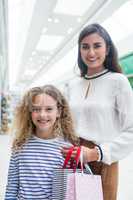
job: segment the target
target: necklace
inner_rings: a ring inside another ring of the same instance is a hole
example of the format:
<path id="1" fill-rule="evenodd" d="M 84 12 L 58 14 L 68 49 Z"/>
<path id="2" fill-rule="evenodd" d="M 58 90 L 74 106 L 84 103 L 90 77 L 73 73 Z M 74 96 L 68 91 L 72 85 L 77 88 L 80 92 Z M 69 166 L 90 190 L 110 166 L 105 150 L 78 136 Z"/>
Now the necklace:
<path id="1" fill-rule="evenodd" d="M 89 80 L 88 84 L 85 94 L 84 100 L 85 99 L 88 97 L 89 89 L 90 91 L 91 82 Z"/>
<path id="2" fill-rule="evenodd" d="M 95 79 L 109 72 L 109 71 L 110 70 L 107 69 L 103 70 L 103 71 L 90 76 L 86 75 L 83 77 L 88 80 L 89 80 L 88 83 L 87 90 L 86 88 L 85 97 L 84 96 L 85 100 L 88 96 L 89 91 L 90 89 L 91 83 L 91 79 Z"/>
<path id="3" fill-rule="evenodd" d="M 97 78 L 109 72 L 109 71 L 110 70 L 107 69 L 103 70 L 103 71 L 90 76 L 87 75 L 87 74 L 83 77 L 88 80 L 89 80 Z"/>

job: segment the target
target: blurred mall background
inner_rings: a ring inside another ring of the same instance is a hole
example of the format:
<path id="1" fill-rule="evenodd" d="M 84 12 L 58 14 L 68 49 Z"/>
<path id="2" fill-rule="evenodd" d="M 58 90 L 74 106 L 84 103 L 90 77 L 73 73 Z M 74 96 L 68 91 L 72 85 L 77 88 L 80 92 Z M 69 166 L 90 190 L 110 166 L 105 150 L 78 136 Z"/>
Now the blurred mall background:
<path id="1" fill-rule="evenodd" d="M 133 87 L 133 26 L 132 22 L 133 16 L 133 0 L 52 0 L 0 0 L 0 200 L 4 199 L 3 195 L 5 189 L 12 137 L 11 134 L 11 127 L 14 109 L 24 91 L 33 86 L 42 85 L 46 83 L 51 83 L 59 86 L 60 87 L 67 81 L 77 75 L 77 64 L 76 60 L 77 56 L 77 37 L 81 29 L 86 25 L 93 22 L 97 22 L 104 26 L 110 34 L 119 52 L 119 61 L 123 70 Z M 133 200 L 133 193 L 132 189 L 133 185 L 133 154 L 131 154 L 125 159 L 120 162 L 120 174 L 118 200 Z"/>

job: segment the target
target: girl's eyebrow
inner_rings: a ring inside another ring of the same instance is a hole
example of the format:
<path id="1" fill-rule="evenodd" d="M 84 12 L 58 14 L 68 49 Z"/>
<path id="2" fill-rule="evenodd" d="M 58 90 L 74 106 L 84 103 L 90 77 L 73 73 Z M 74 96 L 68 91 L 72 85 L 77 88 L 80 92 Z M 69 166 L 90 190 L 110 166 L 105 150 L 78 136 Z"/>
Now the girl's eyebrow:
<path id="1" fill-rule="evenodd" d="M 33 108 L 38 108 L 51 107 L 55 107 L 57 105 L 55 104 L 51 105 L 44 106 L 38 105 L 32 105 Z"/>

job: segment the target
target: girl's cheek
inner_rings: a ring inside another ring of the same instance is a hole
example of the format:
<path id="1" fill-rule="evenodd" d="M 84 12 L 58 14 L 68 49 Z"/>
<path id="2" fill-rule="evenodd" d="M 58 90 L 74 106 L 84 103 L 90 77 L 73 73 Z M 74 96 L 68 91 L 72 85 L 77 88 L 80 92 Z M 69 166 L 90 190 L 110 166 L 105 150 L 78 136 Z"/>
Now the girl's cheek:
<path id="1" fill-rule="evenodd" d="M 31 116 L 32 118 L 36 117 L 36 113 L 32 113 Z"/>

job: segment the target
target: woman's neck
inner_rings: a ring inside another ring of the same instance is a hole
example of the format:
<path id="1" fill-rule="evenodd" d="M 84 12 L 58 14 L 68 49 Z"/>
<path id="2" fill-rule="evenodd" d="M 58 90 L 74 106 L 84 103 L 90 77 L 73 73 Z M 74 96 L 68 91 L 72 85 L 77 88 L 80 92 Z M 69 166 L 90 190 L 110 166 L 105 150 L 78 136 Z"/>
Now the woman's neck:
<path id="1" fill-rule="evenodd" d="M 87 74 L 83 77 L 88 80 L 89 80 L 98 78 L 104 75 L 109 72 L 109 69 L 103 69 L 105 70 L 98 72 L 100 73 L 96 73 L 92 75 L 90 75 L 88 76 Z"/>
<path id="2" fill-rule="evenodd" d="M 105 70 L 105 68 L 103 67 L 99 67 L 101 68 L 90 68 L 88 69 L 87 74 L 88 76 L 92 76 Z"/>

